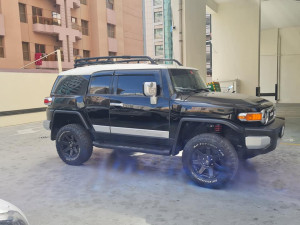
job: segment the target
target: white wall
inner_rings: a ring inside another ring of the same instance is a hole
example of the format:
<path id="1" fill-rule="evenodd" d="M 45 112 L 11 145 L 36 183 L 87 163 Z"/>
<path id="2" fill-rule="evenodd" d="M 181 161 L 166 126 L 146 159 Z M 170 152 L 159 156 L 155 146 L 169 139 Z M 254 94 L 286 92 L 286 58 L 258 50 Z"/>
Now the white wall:
<path id="1" fill-rule="evenodd" d="M 197 68 L 200 74 L 205 81 L 206 79 L 206 0 L 183 0 L 183 11 L 183 61 L 184 65 Z"/>
<path id="2" fill-rule="evenodd" d="M 260 61 L 260 83 L 261 93 L 274 93 L 275 91 L 275 84 L 277 84 L 277 55 L 278 33 L 278 29 L 277 28 L 273 29 L 261 30 L 261 45 L 260 54 L 261 52 Z M 265 98 L 274 102 L 275 102 L 275 97 L 263 97 Z"/>
<path id="3" fill-rule="evenodd" d="M 213 58 L 213 80 L 229 80 L 240 79 L 240 88 L 238 92 L 251 95 L 255 95 L 255 89 L 258 85 L 259 57 L 259 0 L 233 0 L 218 4 L 218 12 L 212 15 L 212 36 Z"/>
<path id="4" fill-rule="evenodd" d="M 300 96 L 299 92 L 300 86 L 300 33 L 300 27 L 292 27 L 290 28 L 284 28 L 280 29 L 281 45 L 281 59 L 280 82 L 280 103 L 300 103 Z"/>

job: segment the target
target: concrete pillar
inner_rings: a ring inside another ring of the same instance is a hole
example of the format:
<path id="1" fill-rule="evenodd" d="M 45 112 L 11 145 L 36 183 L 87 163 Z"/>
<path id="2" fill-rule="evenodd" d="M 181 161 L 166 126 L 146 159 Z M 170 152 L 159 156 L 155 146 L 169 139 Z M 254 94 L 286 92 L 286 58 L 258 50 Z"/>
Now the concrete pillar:
<path id="1" fill-rule="evenodd" d="M 206 29 L 205 31 L 206 23 L 206 0 L 173 0 L 172 3 L 172 10 L 174 22 L 175 29 L 173 31 L 173 45 L 174 57 L 180 61 L 186 66 L 197 68 L 199 72 L 203 79 L 206 79 Z"/>
<path id="2" fill-rule="evenodd" d="M 223 3 L 219 3 L 217 13 L 212 14 L 212 46 L 213 50 L 212 54 L 213 58 L 213 68 L 212 75 L 214 81 L 219 80 L 228 80 L 239 79 L 240 83 L 239 92 L 244 94 L 255 95 L 255 89 L 258 85 L 259 79 L 259 57 L 260 11 L 259 0 L 230 0 Z"/>

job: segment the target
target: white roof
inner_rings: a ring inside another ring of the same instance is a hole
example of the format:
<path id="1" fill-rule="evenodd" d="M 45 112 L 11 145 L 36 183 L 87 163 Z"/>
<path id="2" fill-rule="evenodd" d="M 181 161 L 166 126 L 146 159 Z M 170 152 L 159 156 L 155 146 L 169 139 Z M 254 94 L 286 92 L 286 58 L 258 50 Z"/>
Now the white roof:
<path id="1" fill-rule="evenodd" d="M 146 69 L 172 69 L 176 68 L 181 69 L 189 69 L 198 70 L 194 68 L 184 67 L 184 66 L 161 64 L 148 64 L 142 63 L 140 64 L 113 64 L 97 65 L 93 65 L 75 68 L 60 73 L 59 75 L 90 75 L 96 72 L 105 71 L 115 70 L 119 70 Z"/>

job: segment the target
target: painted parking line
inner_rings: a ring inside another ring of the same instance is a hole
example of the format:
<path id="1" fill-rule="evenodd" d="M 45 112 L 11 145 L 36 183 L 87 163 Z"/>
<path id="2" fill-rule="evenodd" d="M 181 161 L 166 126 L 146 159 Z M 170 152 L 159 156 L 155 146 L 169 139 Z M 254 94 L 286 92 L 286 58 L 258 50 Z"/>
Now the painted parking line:
<path id="1" fill-rule="evenodd" d="M 287 145 L 300 146 L 300 144 L 294 143 L 286 143 L 282 142 L 284 143 L 279 143 L 282 144 Z"/>

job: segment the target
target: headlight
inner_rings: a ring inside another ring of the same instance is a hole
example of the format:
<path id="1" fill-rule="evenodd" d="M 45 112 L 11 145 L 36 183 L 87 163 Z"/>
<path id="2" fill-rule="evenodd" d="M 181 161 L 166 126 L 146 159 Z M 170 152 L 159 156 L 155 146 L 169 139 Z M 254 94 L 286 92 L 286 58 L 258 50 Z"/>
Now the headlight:
<path id="1" fill-rule="evenodd" d="M 7 202 L 0 199 L 0 225 L 29 225 L 29 224 L 24 214 L 18 208 L 11 204 Z"/>

